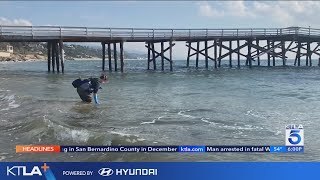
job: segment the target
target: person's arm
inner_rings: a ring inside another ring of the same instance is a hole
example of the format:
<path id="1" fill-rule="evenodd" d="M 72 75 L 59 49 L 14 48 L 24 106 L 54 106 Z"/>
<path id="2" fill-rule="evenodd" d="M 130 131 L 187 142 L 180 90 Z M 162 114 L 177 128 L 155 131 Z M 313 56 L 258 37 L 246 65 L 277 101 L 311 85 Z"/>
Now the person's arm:
<path id="1" fill-rule="evenodd" d="M 97 79 L 95 79 L 90 82 L 92 82 L 93 94 L 93 98 L 95 102 L 96 106 L 97 105 L 99 104 L 98 95 L 97 95 L 100 85 L 100 84 Z"/>
<path id="2" fill-rule="evenodd" d="M 93 93 L 93 97 L 96 105 L 101 104 L 99 102 L 97 93 Z"/>

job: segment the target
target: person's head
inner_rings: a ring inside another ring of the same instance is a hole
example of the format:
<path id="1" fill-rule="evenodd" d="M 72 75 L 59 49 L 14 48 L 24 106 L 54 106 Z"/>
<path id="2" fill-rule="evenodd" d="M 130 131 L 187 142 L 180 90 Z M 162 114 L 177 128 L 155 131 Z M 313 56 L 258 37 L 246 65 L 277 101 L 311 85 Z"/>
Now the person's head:
<path id="1" fill-rule="evenodd" d="M 103 74 L 101 74 L 99 78 L 99 82 L 101 83 L 105 83 L 109 80 L 108 79 L 107 75 Z"/>

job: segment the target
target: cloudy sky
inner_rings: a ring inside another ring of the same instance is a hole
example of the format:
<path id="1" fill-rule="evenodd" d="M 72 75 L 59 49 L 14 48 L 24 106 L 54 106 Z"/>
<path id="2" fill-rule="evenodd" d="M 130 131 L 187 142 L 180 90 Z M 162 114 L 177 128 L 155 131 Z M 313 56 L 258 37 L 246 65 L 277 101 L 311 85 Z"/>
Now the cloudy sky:
<path id="1" fill-rule="evenodd" d="M 320 5 L 320 1 L 182 1 L 166 1 L 162 2 L 158 1 L 98 1 L 93 2 L 87 1 L 70 1 L 66 2 L 60 1 L 47 1 L 43 2 L 35 1 L 24 2 L 14 1 L 0 1 L 0 25 L 50 25 L 73 26 L 115 27 L 127 27 L 164 28 L 248 28 L 260 27 L 262 28 L 275 27 L 300 26 L 320 28 L 319 20 Z M 128 46 L 132 49 L 140 50 L 143 46 Z M 182 48 L 178 48 L 181 52 Z"/>

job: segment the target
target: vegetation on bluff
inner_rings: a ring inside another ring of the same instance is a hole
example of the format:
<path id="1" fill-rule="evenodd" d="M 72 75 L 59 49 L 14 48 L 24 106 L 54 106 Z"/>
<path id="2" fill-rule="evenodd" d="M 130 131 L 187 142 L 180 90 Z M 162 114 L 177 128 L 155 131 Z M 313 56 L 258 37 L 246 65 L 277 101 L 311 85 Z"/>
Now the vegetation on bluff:
<path id="1" fill-rule="evenodd" d="M 47 58 L 47 44 L 45 43 L 33 42 L 13 42 L 7 43 L 4 42 L 0 43 L 0 51 L 4 51 L 6 50 L 6 46 L 9 45 L 13 46 L 13 51 L 14 51 L 13 55 L 9 58 L 1 58 L 0 56 L 0 60 L 27 60 L 30 58 L 38 59 L 42 59 L 43 60 Z M 86 46 L 79 45 L 73 44 L 69 44 L 65 43 L 64 45 L 65 57 L 66 60 L 83 59 L 97 58 L 101 58 L 102 56 L 102 52 L 101 48 Z M 132 53 L 124 51 L 124 58 L 127 59 L 142 59 L 146 58 L 146 55 L 142 54 Z M 113 52 L 111 56 L 113 59 Z M 118 51 L 118 57 L 120 53 Z"/>

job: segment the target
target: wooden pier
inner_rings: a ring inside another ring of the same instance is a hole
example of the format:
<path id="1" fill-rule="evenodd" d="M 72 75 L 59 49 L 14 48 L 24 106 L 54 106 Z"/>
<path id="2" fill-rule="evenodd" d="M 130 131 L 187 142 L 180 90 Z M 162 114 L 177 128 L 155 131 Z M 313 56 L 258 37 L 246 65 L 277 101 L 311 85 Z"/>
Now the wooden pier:
<path id="1" fill-rule="evenodd" d="M 294 66 L 302 66 L 301 58 L 305 56 L 305 66 L 313 66 L 312 55 L 318 56 L 318 60 L 317 65 L 320 66 L 320 29 L 298 27 L 278 28 L 229 29 L 155 29 L 133 28 L 105 28 L 83 27 L 32 26 L 0 26 L 0 42 L 47 42 L 48 72 L 64 72 L 65 68 L 63 45 L 64 42 L 99 42 L 102 46 L 102 70 L 106 71 L 106 57 L 108 60 L 108 71 L 124 71 L 124 48 L 126 42 L 145 42 L 145 46 L 148 54 L 147 65 L 148 70 L 157 70 L 157 60 L 161 61 L 161 71 L 165 70 L 165 61 L 169 62 L 169 69 L 173 71 L 173 60 L 172 56 L 175 42 L 185 42 L 188 49 L 186 54 L 186 67 L 190 67 L 190 58 L 195 56 L 195 65 L 198 69 L 200 57 L 204 57 L 205 63 L 205 68 L 220 68 L 223 60 L 227 60 L 229 68 L 242 66 L 243 65 L 250 67 L 255 66 L 260 66 L 262 57 L 265 56 L 267 61 L 267 66 L 276 66 L 276 62 L 280 61 L 282 66 L 287 66 L 287 52 L 295 53 Z M 236 55 L 236 64 L 233 64 L 233 55 Z M 209 67 L 209 61 L 213 62 L 213 66 Z M 246 62 L 241 62 L 244 58 Z M 201 44 L 204 48 L 200 49 Z M 155 48 L 160 46 L 160 49 Z"/>

